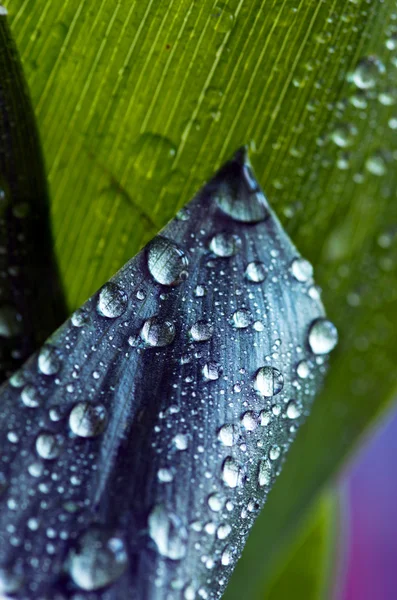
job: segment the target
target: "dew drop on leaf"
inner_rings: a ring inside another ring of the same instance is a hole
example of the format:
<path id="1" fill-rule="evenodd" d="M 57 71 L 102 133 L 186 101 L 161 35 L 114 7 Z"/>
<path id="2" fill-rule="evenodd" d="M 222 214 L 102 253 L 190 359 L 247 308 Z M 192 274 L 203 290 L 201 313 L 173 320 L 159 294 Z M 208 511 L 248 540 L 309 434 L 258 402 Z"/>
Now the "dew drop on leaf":
<path id="1" fill-rule="evenodd" d="M 190 335 L 193 340 L 197 342 L 201 342 L 208 341 L 212 337 L 214 329 L 213 325 L 209 321 L 199 320 L 190 328 Z"/>
<path id="2" fill-rule="evenodd" d="M 60 367 L 60 360 L 58 355 L 56 349 L 49 345 L 44 345 L 40 351 L 38 357 L 38 368 L 41 373 L 45 375 L 53 375 L 57 373 Z"/>
<path id="3" fill-rule="evenodd" d="M 309 332 L 308 341 L 311 349 L 313 353 L 318 355 L 327 354 L 334 349 L 338 341 L 338 333 L 334 324 L 328 320 L 323 318 L 321 318 L 316 320 L 311 324 Z"/>
<path id="4" fill-rule="evenodd" d="M 163 347 L 172 343 L 175 336 L 175 326 L 170 320 L 162 320 L 158 317 L 153 317 L 146 320 L 141 330 L 141 337 L 148 346 L 157 347 Z"/>
<path id="5" fill-rule="evenodd" d="M 250 311 L 246 309 L 239 309 L 233 313 L 232 318 L 232 323 L 235 328 L 239 329 L 248 328 L 252 321 L 252 315 Z"/>
<path id="6" fill-rule="evenodd" d="M 385 68 L 382 62 L 376 56 L 368 56 L 370 57 L 365 57 L 360 60 L 351 76 L 353 82 L 359 89 L 368 89 L 373 88 L 376 84 L 380 74 L 384 73 Z"/>
<path id="7" fill-rule="evenodd" d="M 127 294 L 122 290 L 120 286 L 112 282 L 109 282 L 102 287 L 98 297 L 97 309 L 99 314 L 110 319 L 121 316 L 125 311 L 127 306 L 128 300 Z"/>
<path id="8" fill-rule="evenodd" d="M 235 234 L 227 233 L 222 232 L 215 235 L 211 240 L 210 245 L 210 249 L 216 256 L 225 258 L 230 257 L 235 255 L 238 250 L 239 242 L 239 238 Z"/>
<path id="9" fill-rule="evenodd" d="M 101 405 L 95 405 L 88 402 L 80 402 L 73 408 L 69 416 L 69 425 L 72 432 L 78 437 L 89 438 L 95 437 L 103 433 L 107 423 L 107 413 L 105 408 Z"/>
<path id="10" fill-rule="evenodd" d="M 67 570 L 74 583 L 82 590 L 89 591 L 98 590 L 117 580 L 124 572 L 128 564 L 128 558 L 124 542 L 118 536 L 110 534 L 103 530 L 93 528 L 82 535 L 78 540 L 75 548 L 70 551 L 67 561 Z"/>
<path id="11" fill-rule="evenodd" d="M 281 392 L 282 388 L 283 390 L 284 381 L 282 373 L 277 369 L 270 366 L 266 366 L 261 368 L 256 372 L 254 387 L 262 396 L 267 397 L 271 397 Z"/>
<path id="12" fill-rule="evenodd" d="M 313 268 L 309 261 L 302 258 L 297 258 L 292 261 L 291 267 L 291 273 L 297 280 L 301 282 L 305 282 L 312 278 L 313 274 Z"/>
<path id="13" fill-rule="evenodd" d="M 218 438 L 224 446 L 231 447 L 235 444 L 237 435 L 236 428 L 233 424 L 225 424 L 219 429 L 218 434 Z"/>
<path id="14" fill-rule="evenodd" d="M 36 439 L 35 447 L 37 452 L 40 457 L 46 460 L 52 460 L 58 457 L 61 453 L 63 446 L 64 439 L 60 434 L 56 435 L 48 432 L 40 433 Z"/>
<path id="15" fill-rule="evenodd" d="M 149 535 L 155 544 L 159 553 L 164 557 L 174 560 L 180 560 L 186 555 L 188 534 L 179 517 L 173 513 L 166 510 L 163 505 L 157 505 L 152 510 L 148 519 L 148 529 Z"/>
<path id="16" fill-rule="evenodd" d="M 188 277 L 188 270 L 189 261 L 185 252 L 173 241 L 161 236 L 157 236 L 149 245 L 147 255 L 147 262 L 149 271 L 156 282 L 162 285 L 169 286 L 174 286 L 178 285 Z"/>
<path id="17" fill-rule="evenodd" d="M 222 478 L 227 487 L 236 488 L 240 484 L 242 475 L 240 467 L 236 460 L 232 457 L 227 457 L 224 462 L 222 468 Z"/>
<path id="18" fill-rule="evenodd" d="M 248 264 L 245 271 L 245 276 L 248 281 L 256 283 L 261 283 L 266 279 L 267 273 L 265 266 L 262 262 L 258 261 L 253 261 Z"/>

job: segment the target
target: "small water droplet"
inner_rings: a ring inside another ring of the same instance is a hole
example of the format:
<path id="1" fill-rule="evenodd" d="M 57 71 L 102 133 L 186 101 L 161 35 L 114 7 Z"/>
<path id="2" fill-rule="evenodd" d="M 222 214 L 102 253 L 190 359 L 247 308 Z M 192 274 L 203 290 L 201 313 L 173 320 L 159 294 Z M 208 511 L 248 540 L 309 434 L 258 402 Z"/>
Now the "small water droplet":
<path id="1" fill-rule="evenodd" d="M 137 174 L 147 179 L 156 179 L 156 181 L 160 181 L 168 177 L 172 169 L 173 162 L 176 154 L 176 148 L 170 139 L 156 133 L 144 132 L 137 140 L 132 149 L 133 157 L 133 167 Z"/>
<path id="2" fill-rule="evenodd" d="M 291 264 L 291 273 L 297 280 L 301 282 L 305 282 L 312 278 L 313 274 L 313 268 L 310 262 L 302 258 L 298 258 L 293 260 Z"/>
<path id="3" fill-rule="evenodd" d="M 40 405 L 41 399 L 36 388 L 32 385 L 28 383 L 23 389 L 21 393 L 21 399 L 23 403 L 26 407 L 32 408 L 36 408 Z"/>
<path id="4" fill-rule="evenodd" d="M 279 446 L 277 445 L 272 445 L 269 451 L 269 456 L 270 460 L 277 460 L 279 457 L 281 453 L 281 450 Z"/>
<path id="5" fill-rule="evenodd" d="M 157 473 L 158 480 L 163 483 L 168 483 L 173 481 L 173 475 L 170 469 L 164 468 L 160 468 Z"/>
<path id="6" fill-rule="evenodd" d="M 170 320 L 164 320 L 164 321 L 157 317 L 152 317 L 146 320 L 141 330 L 141 337 L 146 344 L 153 347 L 163 347 L 172 343 L 175 337 L 175 326 Z"/>
<path id="7" fill-rule="evenodd" d="M 78 309 L 72 314 L 71 319 L 72 325 L 79 328 L 84 326 L 88 321 L 88 315 L 87 311 L 83 308 L 79 308 L 81 309 Z"/>
<path id="8" fill-rule="evenodd" d="M 0 308 L 0 337 L 9 339 L 19 335 L 22 331 L 22 325 L 19 314 L 17 312 L 12 306 L 5 305 Z"/>
<path id="9" fill-rule="evenodd" d="M 258 479 L 258 483 L 260 487 L 266 486 L 270 485 L 271 481 L 271 466 L 268 460 L 262 460 L 259 462 Z"/>
<path id="10" fill-rule="evenodd" d="M 245 276 L 248 281 L 258 283 L 262 283 L 266 279 L 267 273 L 265 266 L 262 262 L 258 261 L 253 261 L 248 264 L 245 271 Z"/>
<path id="11" fill-rule="evenodd" d="M 308 362 L 304 360 L 303 360 L 298 363 L 296 370 L 298 377 L 302 379 L 306 379 L 309 376 L 310 372 L 310 367 Z"/>
<path id="12" fill-rule="evenodd" d="M 202 370 L 203 375 L 205 379 L 213 381 L 218 379 L 220 374 L 220 366 L 215 362 L 210 362 L 205 364 Z"/>
<path id="13" fill-rule="evenodd" d="M 219 429 L 218 434 L 218 438 L 224 446 L 231 447 L 235 444 L 237 436 L 237 432 L 236 427 L 232 424 L 225 424 Z"/>
<path id="14" fill-rule="evenodd" d="M 258 424 L 257 419 L 255 413 L 251 411 L 246 411 L 242 416 L 241 420 L 242 424 L 246 431 L 254 431 L 256 428 Z"/>
<path id="15" fill-rule="evenodd" d="M 217 532 L 217 538 L 221 540 L 223 540 L 227 538 L 230 534 L 232 529 L 230 525 L 228 524 L 222 524 L 218 527 Z"/>
<path id="16" fill-rule="evenodd" d="M 227 457 L 224 462 L 222 468 L 222 478 L 224 482 L 227 486 L 231 488 L 235 488 L 242 483 L 242 472 L 240 467 L 236 460 L 232 457 Z"/>
<path id="17" fill-rule="evenodd" d="M 270 397 L 275 395 L 279 393 L 283 389 L 284 381 L 282 373 L 278 369 L 268 366 L 266 366 L 259 369 L 256 374 L 255 379 L 255 383 L 254 387 L 262 396 L 266 397 Z"/>
<path id="18" fill-rule="evenodd" d="M 128 300 L 127 294 L 116 284 L 112 282 L 107 282 L 102 288 L 98 296 L 97 311 L 103 316 L 107 318 L 115 318 L 120 316 L 126 311 Z"/>
<path id="19" fill-rule="evenodd" d="M 3 594 L 14 594 L 19 591 L 23 583 L 22 575 L 15 573 L 12 569 L 5 567 L 0 567 L 0 594 L 3 598 Z M 4 600 L 7 600 L 8 596 L 4 596 Z M 0 14 L 3 14 L 0 9 Z"/>
<path id="20" fill-rule="evenodd" d="M 226 547 L 223 551 L 221 557 L 221 564 L 224 566 L 229 566 L 232 561 L 233 554 L 232 553 L 231 549 L 228 547 Z"/>
<path id="21" fill-rule="evenodd" d="M 310 327 L 308 339 L 309 345 L 313 353 L 321 355 L 326 354 L 333 350 L 337 344 L 338 340 L 338 333 L 334 324 L 328 320 L 321 318 L 313 322 Z"/>
<path id="22" fill-rule="evenodd" d="M 156 545 L 158 552 L 164 557 L 174 560 L 180 560 L 186 555 L 188 534 L 179 517 L 173 513 L 167 511 L 163 505 L 158 505 L 154 507 L 149 516 L 148 523 L 148 531 L 151 538 Z"/>
<path id="23" fill-rule="evenodd" d="M 185 434 L 178 434 L 174 436 L 173 441 L 174 445 L 177 450 L 182 451 L 186 450 L 188 446 L 188 436 Z"/>
<path id="24" fill-rule="evenodd" d="M 369 89 L 374 87 L 380 74 L 384 73 L 385 68 L 382 62 L 376 56 L 370 56 L 361 59 L 357 65 L 351 77 L 354 84 L 361 89 Z"/>
<path id="25" fill-rule="evenodd" d="M 205 296 L 207 292 L 206 288 L 202 285 L 197 285 L 194 291 L 194 295 L 197 297 L 203 297 Z"/>
<path id="26" fill-rule="evenodd" d="M 38 368 L 41 373 L 45 375 L 52 375 L 56 374 L 59 370 L 60 366 L 60 359 L 58 355 L 57 350 L 53 347 L 46 344 L 40 351 L 38 357 Z"/>
<path id="27" fill-rule="evenodd" d="M 74 406 L 69 416 L 69 425 L 72 432 L 77 436 L 85 438 L 91 438 L 102 434 L 107 424 L 107 413 L 105 408 L 101 405 L 95 405 L 88 402 L 80 402 Z"/>
<path id="28" fill-rule="evenodd" d="M 295 401 L 290 401 L 287 406 L 287 417 L 290 419 L 297 419 L 301 414 L 301 412 Z"/>
<path id="29" fill-rule="evenodd" d="M 212 16 L 214 21 L 215 26 L 215 30 L 221 33 L 227 33 L 232 29 L 234 21 L 234 15 L 228 6 L 222 3 L 218 3 L 213 10 Z"/>
<path id="30" fill-rule="evenodd" d="M 224 499 L 222 495 L 216 492 L 209 496 L 207 501 L 210 509 L 214 512 L 218 512 L 221 511 L 224 505 Z"/>
<path id="31" fill-rule="evenodd" d="M 210 246 L 211 251 L 217 256 L 227 258 L 235 255 L 239 248 L 240 243 L 240 239 L 234 234 L 222 232 L 217 234 L 211 239 Z"/>
<path id="32" fill-rule="evenodd" d="M 149 271 L 156 282 L 162 285 L 169 286 L 174 286 L 178 285 L 188 277 L 188 271 L 189 261 L 185 252 L 173 241 L 161 236 L 157 236 L 151 243 L 148 248 L 147 257 Z"/>
<path id="33" fill-rule="evenodd" d="M 341 123 L 335 128 L 331 135 L 332 140 L 338 147 L 345 148 L 350 146 L 353 144 L 354 138 L 357 134 L 357 128 L 353 125 L 349 123 Z"/>
<path id="34" fill-rule="evenodd" d="M 208 341 L 212 337 L 214 329 L 213 325 L 209 321 L 199 320 L 191 327 L 189 332 L 192 339 L 197 342 L 201 342 Z"/>
<path id="35" fill-rule="evenodd" d="M 232 316 L 232 323 L 235 328 L 241 329 L 246 328 L 251 324 L 252 320 L 252 315 L 250 311 L 246 309 L 240 309 L 236 311 L 235 311 Z"/>
<path id="36" fill-rule="evenodd" d="M 36 437 L 36 442 L 35 446 L 37 452 L 40 457 L 46 460 L 52 460 L 58 457 L 62 451 L 64 440 L 61 435 L 57 435 L 47 432 L 43 432 Z"/>
<path id="37" fill-rule="evenodd" d="M 67 561 L 67 568 L 70 576 L 76 585 L 81 589 L 87 591 L 92 591 L 100 589 L 115 581 L 122 575 L 126 568 L 128 563 L 128 558 L 124 542 L 118 536 L 109 534 L 105 531 L 93 528 L 84 534 L 79 538 L 75 548 L 70 551 Z"/>
<path id="38" fill-rule="evenodd" d="M 376 176 L 382 176 L 386 173 L 387 169 L 385 159 L 381 151 L 379 151 L 368 157 L 365 163 L 365 167 L 368 172 Z"/>

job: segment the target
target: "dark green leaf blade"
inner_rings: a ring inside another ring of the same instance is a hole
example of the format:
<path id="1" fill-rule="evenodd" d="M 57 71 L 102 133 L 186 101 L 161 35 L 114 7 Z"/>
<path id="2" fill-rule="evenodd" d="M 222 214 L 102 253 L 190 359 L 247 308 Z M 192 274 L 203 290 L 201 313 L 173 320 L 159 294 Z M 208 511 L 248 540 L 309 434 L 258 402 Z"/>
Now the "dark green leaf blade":
<path id="1" fill-rule="evenodd" d="M 202 597 L 220 598 L 250 529 L 279 471 L 299 425 L 308 413 L 325 371 L 327 355 L 336 343 L 336 331 L 325 315 L 312 278 L 311 266 L 300 257 L 268 205 L 247 161 L 245 150 L 240 150 L 157 237 L 60 328 L 38 354 L 2 388 L 0 426 L 5 481 L 9 482 L 0 501 L 0 557 L 3 591 L 44 596 L 83 590 L 91 592 L 91 598 L 185 598 L 197 594 Z M 13 527 L 20 544 L 14 544 L 6 532 Z"/>
<path id="2" fill-rule="evenodd" d="M 46 180 L 37 131 L 31 103 L 15 46 L 10 34 L 4 9 L 0 8 L 0 131 L 0 357 L 0 380 L 2 380 L 27 359 L 29 355 L 41 345 L 48 336 L 66 317 L 65 305 L 60 286 L 53 250 L 49 218 L 49 206 Z"/>

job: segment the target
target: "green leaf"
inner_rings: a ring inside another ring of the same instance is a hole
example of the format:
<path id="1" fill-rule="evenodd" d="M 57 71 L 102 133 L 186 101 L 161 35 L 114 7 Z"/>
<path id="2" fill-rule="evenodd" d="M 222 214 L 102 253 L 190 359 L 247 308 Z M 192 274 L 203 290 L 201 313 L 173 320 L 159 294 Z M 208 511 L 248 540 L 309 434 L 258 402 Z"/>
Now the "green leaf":
<path id="1" fill-rule="evenodd" d="M 291 597 L 304 600 L 317 600 L 321 598 L 330 598 L 334 586 L 330 577 L 331 571 L 334 566 L 337 537 L 335 528 L 338 508 L 337 498 L 333 493 L 329 492 L 322 496 L 313 508 L 309 517 L 304 520 L 297 533 L 291 540 L 290 545 L 273 566 L 272 575 L 265 589 L 258 592 L 258 597 L 268 600 L 284 600 Z"/>
<path id="2" fill-rule="evenodd" d="M 396 63 L 394 7 L 392 0 L 369 3 L 364 0 L 332 2 L 277 0 L 235 0 L 221 4 L 210 0 L 119 0 L 67 0 L 60 5 L 42 0 L 13 0 L 7 4 L 32 93 L 46 157 L 53 200 L 52 211 L 57 251 L 70 306 L 75 307 L 100 285 L 155 232 L 234 149 L 244 143 L 251 143 L 253 165 L 270 200 L 299 249 L 314 265 L 329 315 L 339 328 L 341 340 L 326 385 L 294 447 L 253 534 L 227 598 L 250 598 L 270 570 L 271 557 L 286 541 L 315 496 L 366 427 L 382 411 L 396 388 L 396 237 Z"/>
<path id="3" fill-rule="evenodd" d="M 49 206 L 46 180 L 35 121 L 27 88 L 16 49 L 11 36 L 4 9 L 0 5 L 0 70 L 1 74 L 0 91 L 0 334 L 0 383 L 25 361 L 62 321 L 66 316 L 65 305 L 55 264 L 49 219 Z"/>

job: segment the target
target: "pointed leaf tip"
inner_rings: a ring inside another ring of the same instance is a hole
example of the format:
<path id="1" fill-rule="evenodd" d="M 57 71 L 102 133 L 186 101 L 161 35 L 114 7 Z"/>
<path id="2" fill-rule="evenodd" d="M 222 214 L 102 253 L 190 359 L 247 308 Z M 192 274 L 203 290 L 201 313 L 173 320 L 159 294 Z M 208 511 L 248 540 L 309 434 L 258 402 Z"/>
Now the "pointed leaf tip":
<path id="1" fill-rule="evenodd" d="M 336 343 L 336 330 L 326 321 L 309 265 L 298 253 L 271 210 L 254 225 L 236 218 L 223 197 L 246 201 L 262 192 L 248 181 L 243 166 L 234 160 L 227 163 L 172 222 L 65 323 L 1 390 L 0 439 L 3 460 L 0 475 L 0 590 L 24 597 L 68 597 L 88 590 L 91 600 L 206 597 L 220 598 L 254 521 L 264 503 L 299 427 L 307 414 L 325 371 L 326 355 Z"/>

